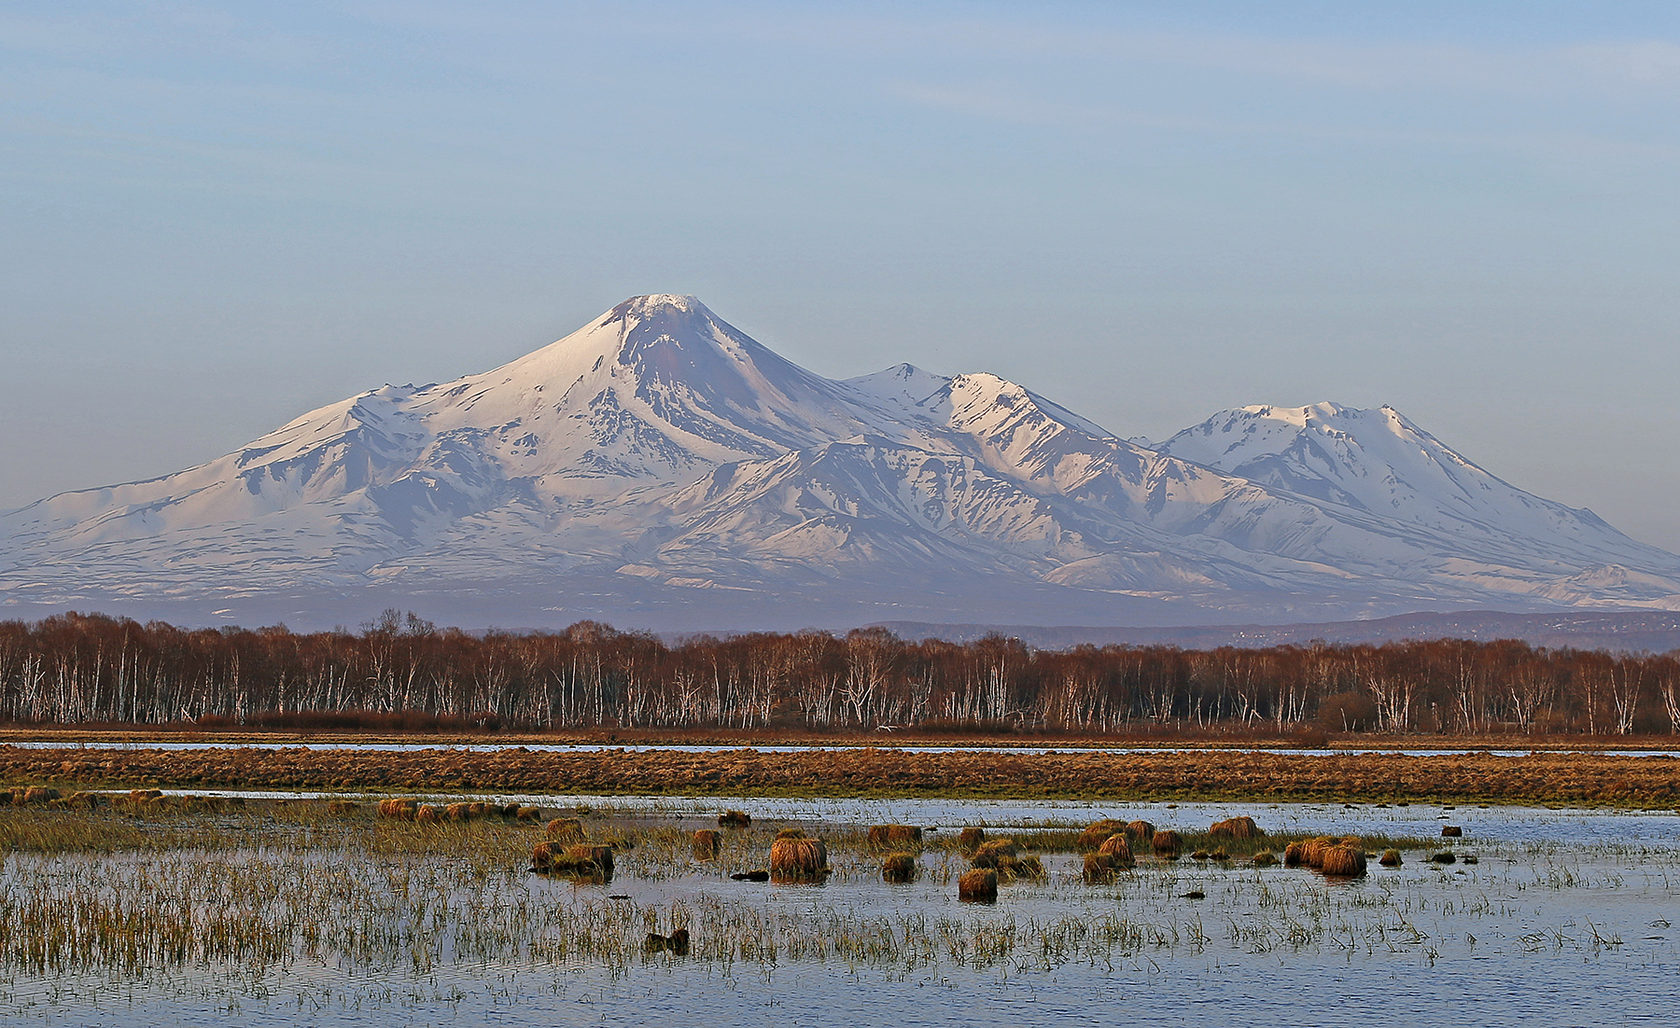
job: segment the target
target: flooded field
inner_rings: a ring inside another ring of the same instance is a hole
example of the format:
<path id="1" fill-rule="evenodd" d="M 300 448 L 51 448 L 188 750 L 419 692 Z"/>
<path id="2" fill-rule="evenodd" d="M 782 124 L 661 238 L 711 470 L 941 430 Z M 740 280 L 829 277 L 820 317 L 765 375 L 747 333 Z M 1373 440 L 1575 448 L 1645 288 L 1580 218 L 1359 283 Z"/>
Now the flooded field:
<path id="1" fill-rule="evenodd" d="M 1148 1025 L 1199 1021 L 1446 1020 L 1480 1024 L 1644 1023 L 1679 1012 L 1680 818 L 1671 813 L 1321 804 L 1090 804 L 999 801 L 499 796 L 500 811 L 427 802 L 438 821 L 379 816 L 376 804 L 252 795 L 242 798 L 120 796 L 112 807 L 0 807 L 0 1022 L 48 1024 L 639 1024 L 680 1020 L 704 1024 L 1026 1025 L 1113 1015 Z M 737 881 L 730 876 L 768 869 L 781 832 L 796 828 L 825 846 L 828 871 L 794 882 Z M 1356 836 L 1365 874 L 1343 878 L 1284 863 L 1290 841 Z M 1125 835 L 1136 863 L 1091 872 L 1086 854 L 1115 824 L 1081 840 L 1080 829 L 1101 818 L 1153 824 Z M 610 846 L 609 869 L 532 874 L 533 850 L 550 843 Z M 977 863 L 999 877 L 995 902 L 961 902 L 957 881 Z M 1267 833 L 1262 839 L 1208 835 L 1213 821 L 1248 816 Z M 882 880 L 889 851 L 908 853 L 913 869 L 904 884 Z M 718 813 L 733 806 L 752 815 L 748 827 L 718 827 Z M 1168 830 L 1179 832 L 1176 860 L 1154 852 Z M 884 835 L 889 823 L 924 828 L 920 838 Z M 958 833 L 982 825 L 984 841 Z M 1399 866 L 1377 863 L 1391 849 Z"/>

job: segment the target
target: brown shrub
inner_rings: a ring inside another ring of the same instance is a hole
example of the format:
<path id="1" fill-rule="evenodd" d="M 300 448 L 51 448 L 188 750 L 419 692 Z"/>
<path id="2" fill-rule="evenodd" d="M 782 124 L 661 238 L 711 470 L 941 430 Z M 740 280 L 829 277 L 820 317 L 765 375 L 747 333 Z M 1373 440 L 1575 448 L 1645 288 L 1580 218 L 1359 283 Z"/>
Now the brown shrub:
<path id="1" fill-rule="evenodd" d="M 1262 838 L 1267 834 L 1258 827 L 1252 818 L 1247 816 L 1239 816 L 1213 823 L 1208 832 L 1209 838 L 1227 838 L 1237 840 L 1246 840 Z"/>
<path id="2" fill-rule="evenodd" d="M 996 901 L 998 889 L 998 876 L 995 870 L 988 868 L 972 868 L 964 873 L 958 880 L 958 896 L 961 901 L 990 903 Z"/>
<path id="3" fill-rule="evenodd" d="M 827 870 L 826 847 L 822 840 L 807 837 L 801 832 L 797 835 L 779 835 L 772 844 L 769 870 L 772 881 L 783 882 L 812 881 L 822 876 Z"/>
<path id="4" fill-rule="evenodd" d="M 715 829 L 700 829 L 693 832 L 691 839 L 692 852 L 695 858 L 704 861 L 715 860 L 721 851 L 721 833 Z"/>
<path id="5" fill-rule="evenodd" d="M 890 883 L 907 883 L 914 880 L 917 869 L 916 859 L 911 853 L 899 852 L 887 855 L 882 866 L 882 876 L 884 881 Z"/>

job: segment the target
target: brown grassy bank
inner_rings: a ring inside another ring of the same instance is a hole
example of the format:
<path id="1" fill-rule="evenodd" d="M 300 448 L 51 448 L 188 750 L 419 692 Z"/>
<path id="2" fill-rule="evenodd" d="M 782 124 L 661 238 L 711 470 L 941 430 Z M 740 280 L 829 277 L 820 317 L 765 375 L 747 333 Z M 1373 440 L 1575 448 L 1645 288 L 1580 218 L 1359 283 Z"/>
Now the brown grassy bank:
<path id="1" fill-rule="evenodd" d="M 970 752 L 923 754 L 888 750 L 690 753 L 666 751 L 560 754 L 514 750 L 483 753 L 443 750 L 400 752 L 313 751 L 293 748 L 188 751 L 0 748 L 0 783 L 70 786 L 373 791 L 484 791 L 622 794 L 934 796 L 1152 800 L 1227 799 L 1321 801 L 1421 800 L 1606 805 L 1668 809 L 1680 803 L 1680 759 L 1547 753 L 1518 757 L 1488 755 L 1300 755 L 1206 751 L 1166 754 L 1063 753 L 1034 755 Z"/>

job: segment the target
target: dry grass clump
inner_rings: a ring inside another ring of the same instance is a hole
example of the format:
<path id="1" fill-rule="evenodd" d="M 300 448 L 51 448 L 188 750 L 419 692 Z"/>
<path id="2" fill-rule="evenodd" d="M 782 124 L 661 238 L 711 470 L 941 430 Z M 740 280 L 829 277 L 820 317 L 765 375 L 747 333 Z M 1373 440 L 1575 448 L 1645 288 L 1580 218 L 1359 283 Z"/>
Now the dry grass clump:
<path id="1" fill-rule="evenodd" d="M 609 846 L 583 843 L 568 845 L 546 840 L 534 844 L 530 869 L 539 873 L 610 881 L 614 871 L 613 849 Z"/>
<path id="2" fill-rule="evenodd" d="M 378 817 L 386 819 L 410 821 L 415 820 L 420 803 L 417 799 L 399 798 L 390 798 L 381 801 L 378 805 Z"/>
<path id="3" fill-rule="evenodd" d="M 1002 860 L 1019 858 L 1020 848 L 1012 838 L 998 838 L 982 843 L 971 858 L 971 863 L 974 867 L 996 869 Z"/>
<path id="4" fill-rule="evenodd" d="M 923 829 L 917 826 L 890 824 L 869 826 L 867 838 L 870 849 L 878 851 L 890 849 L 901 849 L 908 846 L 919 847 L 922 843 Z"/>
<path id="5" fill-rule="evenodd" d="M 1366 874 L 1367 861 L 1363 848 L 1344 845 L 1333 845 L 1324 850 L 1319 870 L 1328 877 L 1358 877 Z"/>
<path id="6" fill-rule="evenodd" d="M 1463 836 L 1463 830 L 1461 826 L 1453 826 L 1450 825 L 1441 827 L 1441 837 L 1454 838 L 1459 838 Z"/>
<path id="7" fill-rule="evenodd" d="M 1135 858 L 1127 835 L 1123 832 L 1112 835 L 1100 845 L 1096 853 L 1109 859 L 1114 867 L 1128 869 L 1135 865 Z"/>
<path id="8" fill-rule="evenodd" d="M 574 843 L 584 841 L 585 835 L 581 820 L 574 817 L 562 817 L 549 821 L 545 830 L 545 834 L 549 839 L 563 843 Z"/>
<path id="9" fill-rule="evenodd" d="M 1176 831 L 1168 830 L 1162 830 L 1154 833 L 1151 840 L 1151 847 L 1156 856 L 1166 859 L 1176 859 L 1182 850 L 1182 839 Z"/>
<path id="10" fill-rule="evenodd" d="M 693 832 L 691 839 L 691 849 L 696 860 L 709 861 L 717 858 L 721 850 L 721 833 L 715 829 L 700 829 Z"/>
<path id="11" fill-rule="evenodd" d="M 1115 877 L 1116 871 L 1111 858 L 1098 852 L 1093 851 L 1085 854 L 1083 858 L 1082 878 L 1086 884 L 1098 885 L 1111 883 Z"/>
<path id="12" fill-rule="evenodd" d="M 446 813 L 445 808 L 432 804 L 421 804 L 415 809 L 414 818 L 415 823 L 430 824 L 439 824 L 445 819 Z"/>
<path id="13" fill-rule="evenodd" d="M 734 828 L 743 828 L 750 827 L 752 819 L 747 813 L 737 810 L 728 810 L 718 816 L 717 823 L 719 827 Z"/>
<path id="14" fill-rule="evenodd" d="M 328 813 L 341 816 L 356 814 L 360 811 L 360 805 L 352 800 L 329 800 L 325 806 Z"/>
<path id="15" fill-rule="evenodd" d="M 1082 877 L 1087 884 L 1106 884 L 1113 881 L 1118 871 L 1132 869 L 1135 865 L 1135 860 L 1128 840 L 1124 832 L 1112 836 L 1097 850 L 1084 855 Z"/>
<path id="16" fill-rule="evenodd" d="M 1251 840 L 1265 837 L 1266 833 L 1258 827 L 1252 818 L 1247 816 L 1239 816 L 1212 823 L 1207 834 L 1211 838 L 1225 838 L 1237 840 Z"/>
<path id="17" fill-rule="evenodd" d="M 1155 826 L 1150 822 L 1140 819 L 1128 822 L 1125 829 L 1127 834 L 1133 839 L 1142 842 L 1149 842 L 1155 833 Z"/>
<path id="18" fill-rule="evenodd" d="M 1456 854 L 1449 850 L 1435 853 L 1428 858 L 1431 862 L 1439 864 L 1452 864 L 1457 862 L 1457 858 Z"/>
<path id="19" fill-rule="evenodd" d="M 1384 851 L 1379 859 L 1378 863 L 1382 866 L 1387 867 L 1396 867 L 1402 865 L 1402 858 L 1400 852 L 1396 849 L 1391 848 Z"/>
<path id="20" fill-rule="evenodd" d="M 33 786 L 18 790 L 14 790 L 11 794 L 11 803 L 15 806 L 31 806 L 44 805 L 60 798 L 59 790 L 46 787 Z"/>
<path id="21" fill-rule="evenodd" d="M 917 868 L 916 859 L 912 853 L 898 852 L 887 855 L 882 866 L 882 877 L 885 882 L 898 884 L 909 883 L 915 879 Z"/>
<path id="22" fill-rule="evenodd" d="M 958 845 L 960 850 L 965 853 L 973 853 L 985 842 L 986 836 L 984 828 L 976 826 L 963 827 L 958 836 Z"/>
<path id="23" fill-rule="evenodd" d="M 1306 863 L 1306 843 L 1302 841 L 1296 841 L 1287 844 L 1284 852 L 1283 863 L 1285 867 L 1292 868 L 1299 867 Z"/>
<path id="24" fill-rule="evenodd" d="M 822 840 L 809 837 L 800 829 L 785 829 L 779 833 L 772 844 L 769 865 L 770 880 L 778 882 L 799 882 L 816 880 L 828 872 L 826 845 Z"/>
<path id="25" fill-rule="evenodd" d="M 1318 836 L 1300 843 L 1302 848 L 1300 852 L 1301 862 L 1315 870 L 1321 869 L 1326 852 L 1332 847 L 1343 845 L 1343 841 L 1329 836 Z"/>
<path id="26" fill-rule="evenodd" d="M 1115 819 L 1102 819 L 1092 823 L 1083 829 L 1075 840 L 1074 847 L 1076 852 L 1095 851 L 1105 840 L 1118 833 L 1124 833 L 1127 829 L 1126 823 Z"/>
<path id="27" fill-rule="evenodd" d="M 520 822 L 534 822 L 540 820 L 543 814 L 540 807 L 529 805 L 520 805 L 514 804 L 515 810 L 513 817 Z"/>
<path id="28" fill-rule="evenodd" d="M 971 868 L 958 879 L 958 896 L 960 901 L 991 903 L 996 902 L 998 890 L 998 876 L 996 871 L 990 868 Z"/>
<path id="29" fill-rule="evenodd" d="M 1267 867 L 1272 866 L 1278 863 L 1278 858 L 1269 850 L 1261 850 L 1254 854 L 1252 858 L 1252 863 L 1258 867 Z"/>
<path id="30" fill-rule="evenodd" d="M 994 871 L 1000 880 L 1013 881 L 1025 879 L 1039 880 L 1045 878 L 1045 871 L 1039 858 L 1034 855 L 1023 855 L 1020 847 L 1013 838 L 991 839 L 981 845 L 971 858 L 972 868 Z"/>

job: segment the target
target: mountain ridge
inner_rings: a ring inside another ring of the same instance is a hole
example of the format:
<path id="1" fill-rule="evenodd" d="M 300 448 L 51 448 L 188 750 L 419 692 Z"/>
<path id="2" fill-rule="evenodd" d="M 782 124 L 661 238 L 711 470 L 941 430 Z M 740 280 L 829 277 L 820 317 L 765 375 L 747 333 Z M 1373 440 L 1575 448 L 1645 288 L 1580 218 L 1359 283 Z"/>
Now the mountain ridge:
<path id="1" fill-rule="evenodd" d="M 858 625 L 872 620 L 1033 622 L 1329 620 L 1473 607 L 1521 610 L 1680 609 L 1680 558 L 1622 535 L 1592 514 L 1532 495 L 1482 469 L 1392 408 L 1248 406 L 1220 412 L 1160 443 L 1126 439 L 1017 383 L 983 372 L 942 376 L 905 363 L 849 379 L 828 379 L 796 365 L 731 326 L 691 296 L 656 294 L 628 299 L 555 342 L 491 369 L 442 383 L 379 387 L 312 410 L 226 455 L 168 476 L 59 494 L 0 516 L 0 617 L 93 602 L 127 610 L 199 610 L 207 620 L 276 606 L 297 623 L 360 619 L 368 603 L 397 601 L 444 621 L 471 615 L 525 624 L 579 614 L 659 629 L 682 622 Z"/>

